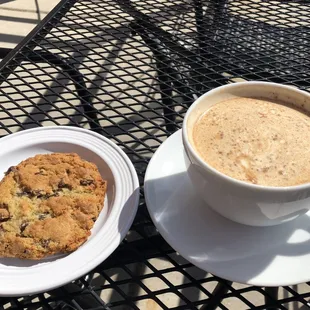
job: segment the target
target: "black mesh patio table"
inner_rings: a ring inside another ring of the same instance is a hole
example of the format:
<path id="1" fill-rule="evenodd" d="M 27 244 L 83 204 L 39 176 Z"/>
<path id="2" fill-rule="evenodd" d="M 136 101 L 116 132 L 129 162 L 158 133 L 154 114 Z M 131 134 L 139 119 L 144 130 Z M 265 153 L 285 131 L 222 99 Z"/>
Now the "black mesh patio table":
<path id="1" fill-rule="evenodd" d="M 160 144 L 181 126 L 184 115 L 189 105 L 201 94 L 215 87 L 229 83 L 248 80 L 260 80 L 277 82 L 294 86 L 306 90 L 310 89 L 310 5 L 309 1 L 269 0 L 130 0 L 62 0 L 46 18 L 12 51 L 1 49 L 2 61 L 0 65 L 0 137 L 23 130 L 40 126 L 63 125 L 77 126 L 89 129 L 104 135 L 119 145 L 127 154 L 134 164 L 140 179 L 141 195 L 139 210 L 129 233 L 115 252 L 93 271 L 74 282 L 49 292 L 17 298 L 0 298 L 0 305 L 2 309 L 189 309 L 309 309 L 310 290 L 307 283 L 297 286 L 270 288 L 254 287 L 226 281 L 196 268 L 178 254 L 167 244 L 154 227 L 146 208 L 143 191 L 143 179 L 148 162 Z"/>

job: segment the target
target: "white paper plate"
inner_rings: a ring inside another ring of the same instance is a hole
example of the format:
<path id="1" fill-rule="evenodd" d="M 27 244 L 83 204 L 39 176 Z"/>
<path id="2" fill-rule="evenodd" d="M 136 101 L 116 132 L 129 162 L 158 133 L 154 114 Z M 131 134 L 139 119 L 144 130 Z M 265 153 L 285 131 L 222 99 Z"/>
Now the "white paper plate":
<path id="1" fill-rule="evenodd" d="M 53 127 L 37 128 L 23 131 L 0 139 L 0 177 L 2 177 L 9 167 L 16 165 L 23 160 L 34 155 L 58 152 L 75 152 L 83 158 L 96 164 L 103 178 L 108 181 L 108 188 L 104 207 L 92 230 L 92 234 L 86 243 L 69 255 L 60 255 L 37 261 L 6 258 L 0 258 L 0 296 L 17 296 L 47 291 L 69 282 L 87 273 L 107 258 L 117 247 L 125 236 L 133 221 L 137 210 L 139 199 L 139 184 L 136 172 L 131 162 L 127 156 L 120 148 L 103 136 L 88 130 L 72 127 L 57 126 Z"/>

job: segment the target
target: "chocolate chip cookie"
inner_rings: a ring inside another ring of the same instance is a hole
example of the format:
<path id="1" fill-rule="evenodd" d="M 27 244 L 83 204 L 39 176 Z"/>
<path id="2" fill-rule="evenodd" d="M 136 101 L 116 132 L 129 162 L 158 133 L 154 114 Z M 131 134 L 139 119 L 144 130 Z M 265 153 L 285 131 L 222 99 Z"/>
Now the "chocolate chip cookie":
<path id="1" fill-rule="evenodd" d="M 22 162 L 18 165 L 9 169 L 0 184 L 0 257 L 15 257 L 29 259 L 38 259 L 57 253 L 67 253 L 75 250 L 87 240 L 91 230 L 103 207 L 107 184 L 102 178 L 95 164 L 83 160 L 75 153 L 54 153 L 45 155 L 38 155 Z"/>

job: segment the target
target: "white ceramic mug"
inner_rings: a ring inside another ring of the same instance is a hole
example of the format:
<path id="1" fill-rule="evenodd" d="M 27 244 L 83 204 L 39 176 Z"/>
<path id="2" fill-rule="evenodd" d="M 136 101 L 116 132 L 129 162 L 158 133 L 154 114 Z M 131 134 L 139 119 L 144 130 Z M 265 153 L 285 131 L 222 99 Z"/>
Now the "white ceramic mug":
<path id="1" fill-rule="evenodd" d="M 310 111 L 310 94 L 292 87 L 274 83 L 260 82 L 242 82 L 219 87 L 208 92 L 197 99 L 192 105 L 187 112 L 183 123 L 182 134 L 186 160 L 188 165 L 188 173 L 194 187 L 207 204 L 218 213 L 227 218 L 239 223 L 255 226 L 265 226 L 276 225 L 293 219 L 307 212 L 310 208 L 310 183 L 300 185 L 284 187 L 261 186 L 249 183 L 232 178 L 218 171 L 203 161 L 193 146 L 193 126 L 200 116 L 209 108 L 213 105 L 221 101 L 239 97 L 260 98 L 268 100 L 274 100 L 293 103 L 297 106 L 301 106 Z"/>

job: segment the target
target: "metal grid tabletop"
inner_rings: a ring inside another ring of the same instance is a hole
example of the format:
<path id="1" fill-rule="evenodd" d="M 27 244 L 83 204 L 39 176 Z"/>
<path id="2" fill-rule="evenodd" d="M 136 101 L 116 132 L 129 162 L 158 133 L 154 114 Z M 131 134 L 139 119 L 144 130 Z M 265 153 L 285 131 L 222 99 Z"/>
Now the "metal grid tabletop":
<path id="1" fill-rule="evenodd" d="M 128 235 L 116 251 L 103 263 L 84 277 L 56 290 L 28 297 L 12 298 L 0 298 L 1 309 L 151 309 L 252 309 L 310 309 L 308 302 L 310 295 L 308 284 L 280 288 L 278 296 L 275 291 L 228 282 L 206 273 L 193 266 L 172 249 L 159 235 L 151 221 L 145 205 L 143 193 L 143 178 L 149 159 L 161 143 L 172 133 L 181 127 L 183 117 L 188 107 L 198 95 L 214 87 L 243 80 L 264 80 L 293 85 L 307 90 L 310 85 L 309 69 L 310 65 L 310 5 L 307 1 L 225 0 L 204 1 L 200 0 L 106 0 L 63 0 L 27 38 L 3 60 L 0 66 L 0 136 L 37 126 L 68 125 L 84 127 L 103 134 L 124 149 L 136 167 L 142 190 L 138 214 Z"/>

